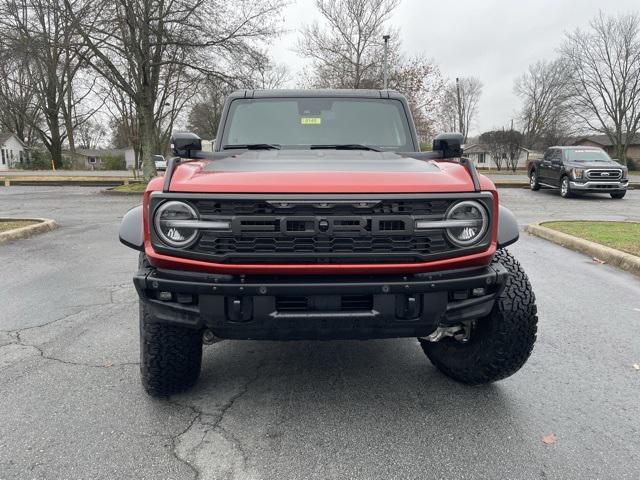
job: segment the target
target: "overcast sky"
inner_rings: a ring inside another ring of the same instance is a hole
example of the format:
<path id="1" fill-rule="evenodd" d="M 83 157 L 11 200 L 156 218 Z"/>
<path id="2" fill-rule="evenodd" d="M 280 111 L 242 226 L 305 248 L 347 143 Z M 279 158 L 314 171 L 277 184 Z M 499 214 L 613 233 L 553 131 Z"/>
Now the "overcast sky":
<path id="1" fill-rule="evenodd" d="M 404 50 L 408 53 L 424 53 L 435 60 L 445 77 L 475 75 L 484 83 L 478 118 L 471 133 L 477 133 L 496 127 L 507 126 L 519 109 L 519 100 L 513 93 L 513 82 L 529 65 L 540 59 L 553 57 L 562 40 L 565 31 L 586 25 L 602 9 L 607 15 L 640 11 L 640 0 L 449 0 L 445 1 L 423 0 L 403 0 L 390 22 L 400 29 Z M 300 26 L 313 21 L 318 16 L 314 0 L 296 0 L 284 12 L 285 29 L 290 30 L 273 45 L 273 56 L 276 62 L 288 65 L 292 73 L 292 83 L 295 87 L 296 73 L 306 64 L 293 50 Z"/>

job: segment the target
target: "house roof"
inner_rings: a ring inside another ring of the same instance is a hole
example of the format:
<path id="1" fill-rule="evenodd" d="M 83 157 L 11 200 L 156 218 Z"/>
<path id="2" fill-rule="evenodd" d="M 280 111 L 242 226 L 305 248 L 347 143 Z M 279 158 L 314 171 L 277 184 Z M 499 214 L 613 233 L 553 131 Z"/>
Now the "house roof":
<path id="1" fill-rule="evenodd" d="M 467 153 L 489 153 L 489 149 L 487 145 L 482 143 L 475 143 L 477 144 L 472 144 L 464 147 L 464 152 Z M 532 152 L 532 150 L 527 149 L 521 146 L 520 150 L 527 152 Z"/>
<path id="2" fill-rule="evenodd" d="M 11 137 L 14 137 L 24 148 L 24 144 L 14 133 L 10 132 L 1 132 L 0 135 L 0 145 L 4 145 Z"/>
<path id="3" fill-rule="evenodd" d="M 587 141 L 597 144 L 604 147 L 608 147 L 613 146 L 613 144 L 607 135 L 600 134 L 602 135 L 595 135 L 580 137 L 576 139 L 572 142 L 572 145 L 578 145 L 582 142 Z M 640 145 L 640 133 L 636 133 L 630 144 L 633 145 Z M 623 138 L 627 137 L 623 134 Z"/>
<path id="4" fill-rule="evenodd" d="M 79 148 L 74 152 L 78 155 L 89 157 L 116 156 L 123 155 L 127 149 L 85 149 Z"/>

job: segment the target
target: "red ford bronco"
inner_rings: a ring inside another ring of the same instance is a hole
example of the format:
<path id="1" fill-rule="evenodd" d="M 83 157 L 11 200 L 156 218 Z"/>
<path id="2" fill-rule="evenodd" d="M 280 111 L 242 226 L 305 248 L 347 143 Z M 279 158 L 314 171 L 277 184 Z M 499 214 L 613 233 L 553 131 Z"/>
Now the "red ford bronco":
<path id="1" fill-rule="evenodd" d="M 213 153 L 202 152 L 200 139 L 194 134 L 178 134 L 172 139 L 175 158 L 169 160 L 165 175 L 149 182 L 142 205 L 126 213 L 120 228 L 120 241 L 141 252 L 134 283 L 140 298 L 141 371 L 144 388 L 153 396 L 166 396 L 192 386 L 200 375 L 202 346 L 223 339 L 254 340 L 367 339 L 416 337 L 431 362 L 447 376 L 467 384 L 482 384 L 502 379 L 516 372 L 530 356 L 536 337 L 537 320 L 534 294 L 521 266 L 504 248 L 518 239 L 518 226 L 512 213 L 499 205 L 496 187 L 463 157 L 460 134 L 442 134 L 433 141 L 433 151 L 421 152 L 407 101 L 398 93 L 382 90 L 274 91 L 247 90 L 231 94 L 224 107 Z"/>

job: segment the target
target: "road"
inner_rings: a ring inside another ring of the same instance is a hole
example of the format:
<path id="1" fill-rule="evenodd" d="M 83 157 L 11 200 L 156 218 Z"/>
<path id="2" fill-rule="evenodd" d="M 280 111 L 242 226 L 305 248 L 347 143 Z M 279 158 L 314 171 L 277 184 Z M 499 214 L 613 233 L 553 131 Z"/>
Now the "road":
<path id="1" fill-rule="evenodd" d="M 494 385 L 471 389 L 446 379 L 430 365 L 413 339 L 360 342 L 223 342 L 205 349 L 201 382 L 189 392 L 164 401 L 148 398 L 138 383 L 137 299 L 130 280 L 137 256 L 116 241 L 118 221 L 137 198 L 101 196 L 98 189 L 75 187 L 13 187 L 0 190 L 0 216 L 43 216 L 57 219 L 60 229 L 0 248 L 0 479 L 356 479 L 638 479 L 640 470 L 640 373 L 631 366 L 640 362 L 640 288 L 638 278 L 526 234 L 511 249 L 529 274 L 538 298 L 540 323 L 538 341 L 531 359 L 518 374 Z M 640 191 L 633 191 L 621 202 L 602 197 L 563 200 L 553 193 L 512 189 L 501 191 L 502 201 L 514 210 L 522 223 L 548 218 L 640 219 Z M 558 443 L 545 446 L 542 436 L 555 432 Z"/>

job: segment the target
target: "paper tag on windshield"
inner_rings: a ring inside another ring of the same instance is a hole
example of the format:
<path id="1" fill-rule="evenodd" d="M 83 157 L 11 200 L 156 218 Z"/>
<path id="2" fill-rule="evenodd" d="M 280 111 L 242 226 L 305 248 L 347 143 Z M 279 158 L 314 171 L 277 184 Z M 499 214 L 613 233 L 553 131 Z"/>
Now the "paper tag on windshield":
<path id="1" fill-rule="evenodd" d="M 304 125 L 320 125 L 321 123 L 321 118 L 319 117 L 301 117 L 301 124 Z"/>

